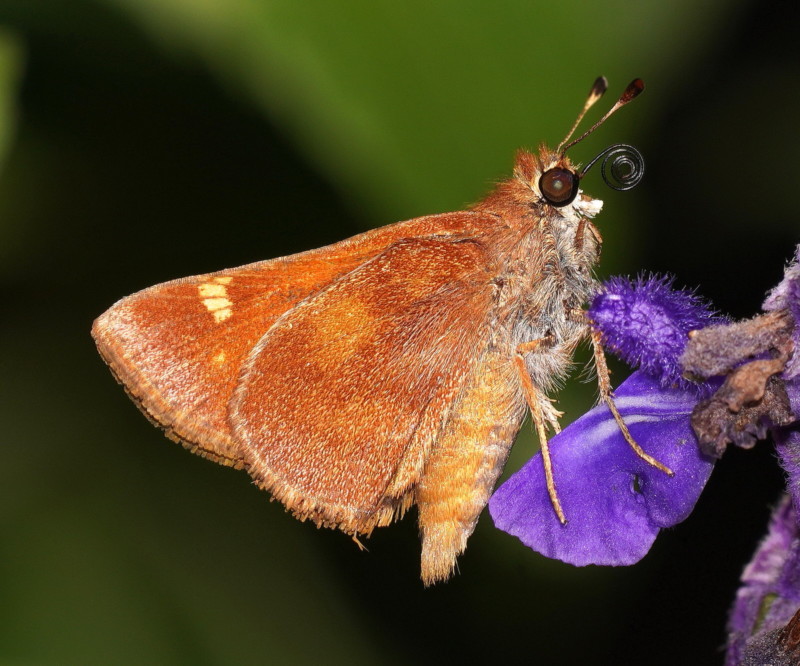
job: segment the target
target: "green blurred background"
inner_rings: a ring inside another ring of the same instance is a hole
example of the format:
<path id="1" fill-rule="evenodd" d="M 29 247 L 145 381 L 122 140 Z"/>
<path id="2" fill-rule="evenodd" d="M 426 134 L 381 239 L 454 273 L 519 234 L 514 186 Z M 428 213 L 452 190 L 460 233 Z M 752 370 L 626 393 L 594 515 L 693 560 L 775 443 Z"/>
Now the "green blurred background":
<path id="1" fill-rule="evenodd" d="M 633 193 L 612 193 L 595 175 L 584 187 L 606 202 L 598 224 L 606 240 L 601 275 L 670 270 L 735 317 L 753 314 L 798 240 L 795 190 L 800 179 L 797 105 L 800 80 L 798 3 L 751 0 L 574 3 L 267 0 L 0 0 L 0 441 L 5 460 L 0 470 L 0 662 L 20 664 L 444 663 L 504 661 L 549 664 L 720 664 L 726 614 L 741 571 L 761 534 L 782 482 L 769 445 L 725 456 L 690 520 L 662 535 L 644 562 L 626 569 L 575 568 L 546 560 L 494 528 L 484 514 L 453 581 L 425 591 L 418 580 L 419 550 L 414 515 L 373 535 L 364 554 L 344 535 L 294 521 L 241 473 L 215 466 L 170 443 L 134 409 L 99 359 L 89 336 L 90 321 L 119 298 L 157 282 L 313 248 L 387 222 L 464 207 L 510 170 L 514 149 L 561 140 L 597 74 L 609 76 L 612 98 L 636 75 L 647 80 L 648 92 L 572 153 L 584 161 L 614 141 L 634 142 L 648 159 L 648 176 Z M 576 382 L 562 393 L 560 405 L 573 418 L 591 404 L 593 388 Z M 508 468 L 516 468 L 536 450 L 526 424 Z"/>

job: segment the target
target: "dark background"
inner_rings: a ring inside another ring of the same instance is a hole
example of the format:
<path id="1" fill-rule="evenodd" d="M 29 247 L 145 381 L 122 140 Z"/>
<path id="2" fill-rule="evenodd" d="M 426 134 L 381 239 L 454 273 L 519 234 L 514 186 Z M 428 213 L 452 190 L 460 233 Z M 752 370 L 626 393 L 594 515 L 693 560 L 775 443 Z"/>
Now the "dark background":
<path id="1" fill-rule="evenodd" d="M 601 275 L 669 270 L 736 318 L 754 314 L 798 242 L 798 11 L 796 2 L 599 2 L 582 11 L 572 2 L 270 2 L 255 0 L 0 0 L 0 443 L 4 460 L 0 472 L 0 660 L 39 664 L 439 663 L 500 660 L 548 664 L 718 664 L 739 574 L 762 534 L 783 480 L 770 445 L 729 453 L 719 465 L 691 518 L 661 535 L 645 561 L 627 569 L 575 568 L 545 559 L 495 529 L 485 514 L 452 582 L 425 591 L 418 580 L 419 550 L 414 515 L 372 537 L 364 554 L 345 536 L 294 521 L 241 473 L 215 466 L 170 443 L 137 412 L 103 366 L 88 335 L 92 320 L 121 296 L 161 281 L 309 249 L 391 221 L 464 207 L 509 172 L 515 148 L 560 141 L 598 73 L 609 76 L 612 98 L 636 75 L 646 79 L 648 91 L 572 154 L 585 161 L 616 140 L 636 144 L 648 159 L 647 177 L 633 193 L 613 193 L 596 177 L 584 187 L 606 203 L 598 224 L 605 238 Z M 571 419 L 590 405 L 594 388 L 577 383 L 562 391 L 560 405 Z M 508 468 L 520 466 L 535 450 L 527 423 Z"/>

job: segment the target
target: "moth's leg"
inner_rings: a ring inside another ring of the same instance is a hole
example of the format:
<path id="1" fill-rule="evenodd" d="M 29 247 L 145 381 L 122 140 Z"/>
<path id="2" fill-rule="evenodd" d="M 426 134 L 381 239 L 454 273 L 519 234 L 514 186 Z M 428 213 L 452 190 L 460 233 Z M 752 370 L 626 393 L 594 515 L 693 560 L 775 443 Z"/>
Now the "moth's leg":
<path id="1" fill-rule="evenodd" d="M 609 408 L 627 443 L 636 454 L 640 458 L 651 465 L 671 476 L 673 472 L 667 467 L 644 451 L 633 438 L 627 426 L 615 405 L 611 388 L 610 376 L 605 357 L 600 333 L 591 327 L 590 333 L 597 376 L 600 398 Z M 581 310 L 584 321 L 586 316 Z"/>
<path id="2" fill-rule="evenodd" d="M 561 427 L 559 419 L 565 414 L 553 407 L 551 399 L 539 391 L 540 403 L 543 418 L 552 428 L 556 434 L 561 433 Z M 524 356 L 529 353 L 534 353 L 553 344 L 552 339 L 548 336 L 539 339 L 519 344 L 516 349 L 516 353 Z"/>
<path id="3" fill-rule="evenodd" d="M 566 519 L 557 494 L 545 425 L 546 421 L 554 425 L 556 432 L 560 431 L 557 417 L 559 413 L 554 410 L 548 399 L 534 385 L 525 363 L 524 354 L 537 352 L 540 347 L 549 343 L 549 338 L 543 338 L 518 345 L 514 358 L 514 362 L 526 401 L 530 409 L 539 440 L 544 466 L 546 485 L 550 499 L 558 519 L 562 524 L 566 524 Z M 546 415 L 542 404 L 547 404 L 549 408 Z"/>

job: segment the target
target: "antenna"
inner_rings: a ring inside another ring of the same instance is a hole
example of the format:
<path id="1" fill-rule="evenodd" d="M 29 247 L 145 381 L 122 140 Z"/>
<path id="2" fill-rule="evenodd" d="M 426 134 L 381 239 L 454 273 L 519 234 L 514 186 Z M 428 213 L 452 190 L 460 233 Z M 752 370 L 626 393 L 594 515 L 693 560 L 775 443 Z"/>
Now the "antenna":
<path id="1" fill-rule="evenodd" d="M 565 137 L 560 143 L 556 149 L 556 153 L 561 153 L 561 147 L 569 140 L 588 111 L 603 95 L 606 91 L 608 86 L 608 81 L 604 76 L 600 76 L 595 81 L 591 89 L 588 97 L 581 112 L 580 112 L 573 125 Z"/>
<path id="2" fill-rule="evenodd" d="M 565 140 L 560 143 L 556 151 L 562 155 L 571 147 L 581 141 L 603 124 L 608 118 L 621 108 L 633 100 L 644 91 L 644 82 L 638 78 L 632 81 L 627 87 L 613 107 L 597 122 L 579 137 L 564 145 L 574 131 L 575 127 L 571 131 Z M 590 92 L 590 96 L 585 106 L 584 110 L 579 117 L 575 124 L 576 127 L 588 109 L 596 100 Z M 596 81 L 592 91 L 594 94 L 595 88 L 600 80 L 606 81 L 602 77 Z"/>

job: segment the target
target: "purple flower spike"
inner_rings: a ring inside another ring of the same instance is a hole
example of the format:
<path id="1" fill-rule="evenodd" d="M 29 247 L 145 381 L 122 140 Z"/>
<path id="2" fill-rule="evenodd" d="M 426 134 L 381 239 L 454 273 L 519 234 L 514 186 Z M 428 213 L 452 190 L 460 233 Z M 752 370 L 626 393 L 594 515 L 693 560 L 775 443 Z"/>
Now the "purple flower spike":
<path id="1" fill-rule="evenodd" d="M 796 424 L 788 428 L 774 429 L 772 433 L 781 465 L 786 475 L 786 489 L 795 507 L 800 507 L 800 429 Z M 791 407 L 795 415 L 800 414 L 800 382 L 787 382 L 785 386 Z M 798 595 L 800 595 L 800 575 L 798 575 Z M 800 573 L 800 556 L 797 569 Z"/>
<path id="2" fill-rule="evenodd" d="M 691 291 L 673 289 L 671 277 L 654 275 L 649 277 L 641 276 L 635 280 L 621 277 L 614 277 L 605 282 L 602 290 L 595 298 L 588 311 L 589 317 L 602 335 L 604 343 L 625 362 L 660 380 L 662 387 L 676 385 L 686 389 L 702 390 L 702 387 L 683 379 L 679 359 L 686 345 L 689 331 L 726 321 L 717 315 L 704 300 Z"/>
<path id="3" fill-rule="evenodd" d="M 796 513 L 787 495 L 774 510 L 768 533 L 742 574 L 742 586 L 738 591 L 729 621 L 728 649 L 725 662 L 727 666 L 737 666 L 741 664 L 795 664 L 796 660 L 782 660 L 775 657 L 780 657 L 780 629 L 789 621 L 800 606 L 800 540 Z"/>
<path id="4" fill-rule="evenodd" d="M 641 372 L 635 372 L 615 391 L 615 401 L 634 438 L 652 455 L 676 472 L 672 478 L 638 458 L 624 439 L 607 406 L 596 407 L 552 439 L 550 443 L 557 492 L 568 522 L 563 526 L 557 518 L 548 495 L 540 453 L 533 458 L 497 490 L 488 503 L 496 527 L 518 537 L 523 543 L 546 556 L 576 565 L 630 565 L 641 559 L 648 551 L 660 529 L 681 522 L 691 511 L 713 468 L 713 462 L 700 453 L 689 422 L 691 412 L 697 399 L 694 392 L 680 389 L 663 389 L 658 381 Z"/>

